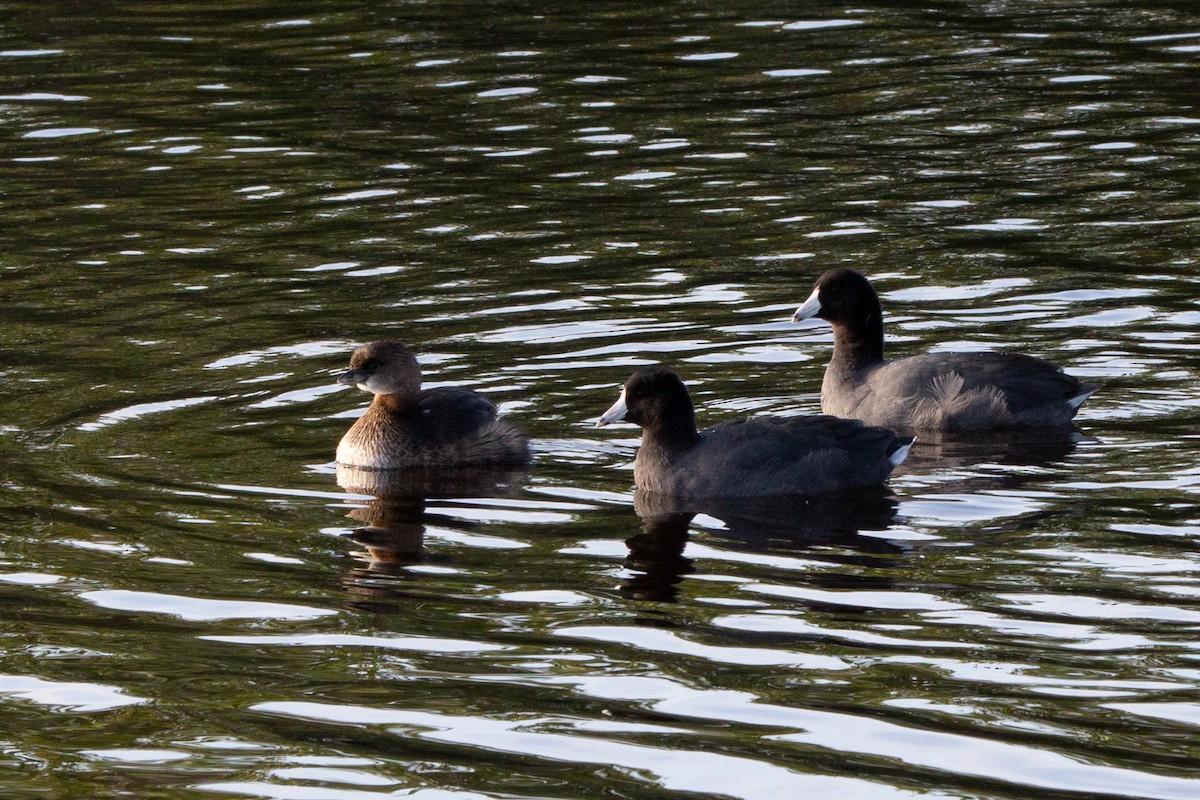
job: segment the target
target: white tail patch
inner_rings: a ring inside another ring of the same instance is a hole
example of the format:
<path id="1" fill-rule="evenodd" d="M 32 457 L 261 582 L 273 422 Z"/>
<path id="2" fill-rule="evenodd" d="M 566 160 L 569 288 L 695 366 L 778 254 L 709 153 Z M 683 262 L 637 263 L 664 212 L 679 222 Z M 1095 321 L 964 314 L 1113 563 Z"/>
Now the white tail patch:
<path id="1" fill-rule="evenodd" d="M 905 460 L 916 441 L 915 437 L 913 440 L 899 448 L 889 456 L 889 460 L 894 467 L 898 466 Z"/>
<path id="2" fill-rule="evenodd" d="M 1066 403 L 1074 409 L 1078 409 L 1089 397 L 1096 392 L 1099 387 L 1095 387 L 1088 390 L 1077 395 L 1067 399 Z"/>

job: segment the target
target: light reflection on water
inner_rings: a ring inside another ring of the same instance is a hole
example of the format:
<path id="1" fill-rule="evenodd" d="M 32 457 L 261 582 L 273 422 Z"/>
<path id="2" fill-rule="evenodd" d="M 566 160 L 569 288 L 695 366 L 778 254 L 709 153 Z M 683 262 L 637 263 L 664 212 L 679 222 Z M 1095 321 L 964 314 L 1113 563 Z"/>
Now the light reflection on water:
<path id="1" fill-rule="evenodd" d="M 617 2 L 565 15 L 493 8 L 486 21 L 433 1 L 379 9 L 173 6 L 100 14 L 17 3 L 0 45 L 0 160 L 6 170 L 0 433 L 0 590 L 5 596 L 0 702 L 10 714 L 0 764 L 4 796 L 456 797 L 703 796 L 1195 797 L 1200 665 L 1195 343 L 1195 20 L 1163 3 L 1099 9 L 1059 0 L 1034 8 L 771 7 L 660 9 Z M 686 376 L 703 424 L 744 413 L 813 413 L 832 339 L 827 326 L 787 322 L 819 272 L 839 263 L 867 271 L 884 297 L 890 352 L 1014 349 L 1046 356 L 1103 385 L 1069 435 L 965 443 L 925 436 L 882 494 L 789 505 L 662 507 L 630 492 L 636 430 L 592 428 L 634 366 L 666 360 Z M 412 340 L 430 383 L 483 390 L 532 432 L 537 463 L 527 475 L 439 476 L 404 486 L 346 481 L 330 461 L 334 444 L 366 400 L 332 383 L 354 344 L 388 335 Z"/>

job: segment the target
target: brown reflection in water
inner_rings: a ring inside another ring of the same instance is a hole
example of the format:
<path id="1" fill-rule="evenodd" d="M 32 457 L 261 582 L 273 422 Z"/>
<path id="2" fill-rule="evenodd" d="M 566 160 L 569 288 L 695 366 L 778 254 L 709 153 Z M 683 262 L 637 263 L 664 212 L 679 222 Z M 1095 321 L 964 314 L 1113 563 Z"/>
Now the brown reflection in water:
<path id="1" fill-rule="evenodd" d="M 370 495 L 373 499 L 351 510 L 346 516 L 363 524 L 345 537 L 365 549 L 357 554 L 365 566 L 349 571 L 344 580 L 346 587 L 355 594 L 375 597 L 394 594 L 395 586 L 380 585 L 380 579 L 397 579 L 407 576 L 406 568 L 415 564 L 440 560 L 424 551 L 424 536 L 427 525 L 434 524 L 462 528 L 473 525 L 458 518 L 427 511 L 427 500 L 434 498 L 512 496 L 528 477 L 525 470 L 503 469 L 435 469 L 369 470 L 337 465 L 338 486 L 353 494 Z"/>

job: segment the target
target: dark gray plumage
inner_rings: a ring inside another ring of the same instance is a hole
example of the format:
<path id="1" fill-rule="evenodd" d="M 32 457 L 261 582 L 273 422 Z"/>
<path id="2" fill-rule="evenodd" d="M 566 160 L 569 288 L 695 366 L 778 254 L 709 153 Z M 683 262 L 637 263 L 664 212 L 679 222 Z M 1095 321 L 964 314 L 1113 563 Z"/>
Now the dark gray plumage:
<path id="1" fill-rule="evenodd" d="M 517 425 L 498 417 L 495 405 L 474 391 L 456 388 L 420 389 L 421 370 L 411 349 L 399 341 L 375 341 L 358 348 L 351 357 L 350 370 L 338 378 L 339 383 L 356 386 L 376 395 L 365 414 L 356 421 L 339 442 L 335 459 L 341 464 L 370 469 L 504 465 L 523 465 L 530 461 L 528 437 Z"/>
<path id="2" fill-rule="evenodd" d="M 619 400 L 599 420 L 601 425 L 626 419 L 643 427 L 642 443 L 636 456 L 634 475 L 638 490 L 682 497 L 757 497 L 775 495 L 811 495 L 882 484 L 907 453 L 913 439 L 855 421 L 825 416 L 795 417 L 762 417 L 734 420 L 697 431 L 692 402 L 680 378 L 668 369 L 654 367 L 640 369 L 628 380 Z"/>
<path id="3" fill-rule="evenodd" d="M 884 360 L 882 314 L 878 298 L 865 277 L 850 269 L 832 269 L 820 276 L 811 296 L 795 311 L 794 320 L 819 317 L 831 323 L 834 331 L 834 352 L 822 382 L 821 403 L 824 413 L 859 419 L 869 424 L 903 429 L 964 430 L 1055 427 L 1068 426 L 1081 404 L 1099 388 L 1095 385 L 1082 383 L 1051 362 L 1024 354 L 990 352 L 925 354 L 890 361 Z"/>

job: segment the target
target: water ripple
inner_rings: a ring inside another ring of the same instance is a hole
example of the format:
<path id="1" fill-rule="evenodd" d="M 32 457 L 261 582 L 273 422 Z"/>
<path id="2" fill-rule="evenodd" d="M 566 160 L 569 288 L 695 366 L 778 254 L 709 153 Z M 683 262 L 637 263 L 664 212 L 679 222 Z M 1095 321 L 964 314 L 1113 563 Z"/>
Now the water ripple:
<path id="1" fill-rule="evenodd" d="M 692 656 L 707 660 L 728 664 L 767 666 L 787 666 L 799 669 L 834 670 L 847 669 L 848 665 L 841 659 L 813 654 L 790 652 L 772 648 L 753 648 L 704 645 L 667 631 L 616 626 L 573 626 L 555 629 L 555 635 L 629 645 L 650 651 Z"/>
<path id="2" fill-rule="evenodd" d="M 168 615 L 191 621 L 214 621 L 240 619 L 303 621 L 335 615 L 336 611 L 290 604 L 244 600 L 218 600 L 131 590 L 98 590 L 79 594 L 80 598 L 101 608 L 124 611 Z"/>
<path id="3" fill-rule="evenodd" d="M 518 721 L 495 720 L 438 713 L 360 706 L 347 706 L 307 702 L 273 702 L 253 705 L 250 710 L 272 715 L 344 725 L 388 726 L 392 735 L 478 748 L 487 751 L 585 765 L 616 765 L 640 780 L 647 780 L 671 791 L 699 792 L 737 798 L 760 798 L 800 792 L 832 797 L 843 793 L 866 799 L 916 796 L 912 793 L 861 779 L 808 775 L 753 759 L 685 749 L 641 746 L 606 739 L 593 735 L 581 736 L 537 731 L 538 726 L 551 720 L 530 719 Z"/>
<path id="4" fill-rule="evenodd" d="M 0 675 L 0 696 L 7 696 L 70 712 L 99 712 L 129 706 L 150 703 L 149 699 L 130 695 L 120 688 L 88 683 L 53 681 L 31 676 L 11 675 Z"/>

